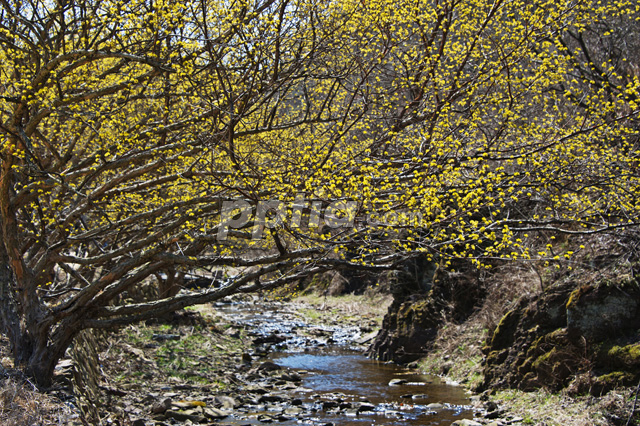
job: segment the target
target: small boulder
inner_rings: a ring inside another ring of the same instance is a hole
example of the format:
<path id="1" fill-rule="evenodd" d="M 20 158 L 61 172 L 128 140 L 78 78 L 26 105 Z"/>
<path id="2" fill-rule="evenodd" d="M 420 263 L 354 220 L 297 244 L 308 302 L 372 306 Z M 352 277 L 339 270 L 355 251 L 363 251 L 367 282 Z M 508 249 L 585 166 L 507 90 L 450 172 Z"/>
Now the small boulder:
<path id="1" fill-rule="evenodd" d="M 259 371 L 276 371 L 281 369 L 282 367 L 270 361 L 264 361 L 258 368 Z"/>
<path id="2" fill-rule="evenodd" d="M 482 424 L 476 421 L 467 419 L 462 419 L 464 420 L 459 420 L 452 423 L 452 426 L 482 426 Z"/>
<path id="3" fill-rule="evenodd" d="M 170 407 L 171 409 L 172 402 L 171 398 L 165 398 L 152 404 L 151 413 L 154 414 L 161 414 L 168 410 Z"/>
<path id="4" fill-rule="evenodd" d="M 205 417 L 211 420 L 215 420 L 222 419 L 227 417 L 231 414 L 230 413 L 226 411 L 214 408 L 204 408 L 203 411 Z"/>

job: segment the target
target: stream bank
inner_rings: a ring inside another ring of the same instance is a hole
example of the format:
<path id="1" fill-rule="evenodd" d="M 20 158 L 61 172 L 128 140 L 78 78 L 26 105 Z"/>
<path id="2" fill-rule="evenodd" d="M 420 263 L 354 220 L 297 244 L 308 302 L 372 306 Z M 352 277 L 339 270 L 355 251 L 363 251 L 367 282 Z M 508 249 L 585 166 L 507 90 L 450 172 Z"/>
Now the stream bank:
<path id="1" fill-rule="evenodd" d="M 435 376 L 421 374 L 416 370 L 368 359 L 362 354 L 377 333 L 380 322 L 380 300 L 369 301 L 373 313 L 356 304 L 360 299 L 331 298 L 318 300 L 320 304 L 264 301 L 254 297 L 181 312 L 170 321 L 158 321 L 136 326 L 129 326 L 108 337 L 100 352 L 102 374 L 100 412 L 101 423 L 106 425 L 165 426 L 174 425 L 211 424 L 232 426 L 269 424 L 295 425 L 435 425 L 468 424 L 478 412 L 463 388 L 449 384 Z M 61 380 L 67 373 L 62 369 L 57 372 Z"/>

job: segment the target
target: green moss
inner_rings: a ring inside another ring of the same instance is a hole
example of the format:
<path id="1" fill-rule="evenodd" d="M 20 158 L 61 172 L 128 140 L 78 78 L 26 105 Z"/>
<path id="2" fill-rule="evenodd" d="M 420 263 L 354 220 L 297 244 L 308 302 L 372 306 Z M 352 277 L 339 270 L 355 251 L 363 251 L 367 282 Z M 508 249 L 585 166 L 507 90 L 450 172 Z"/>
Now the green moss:
<path id="1" fill-rule="evenodd" d="M 515 309 L 506 313 L 501 319 L 494 331 L 491 342 L 491 346 L 494 348 L 502 348 L 511 346 L 515 333 L 515 329 L 519 317 L 518 313 Z"/>
<path id="2" fill-rule="evenodd" d="M 566 304 L 566 309 L 569 309 L 574 308 L 580 298 L 591 290 L 593 289 L 593 287 L 589 285 L 584 285 L 572 291 L 572 292 Z"/>
<path id="3" fill-rule="evenodd" d="M 538 353 L 543 352 L 539 349 L 540 345 L 544 340 L 545 336 L 541 336 L 535 340 L 534 341 L 529 347 L 526 354 L 527 357 L 533 357 Z"/>
<path id="4" fill-rule="evenodd" d="M 508 350 L 497 350 L 489 353 L 486 358 L 486 363 L 489 364 L 499 364 L 505 360 L 508 354 Z"/>
<path id="5" fill-rule="evenodd" d="M 640 344 L 633 344 L 625 346 L 614 346 L 609 349 L 607 353 L 608 358 L 616 365 L 623 365 L 629 367 L 640 367 Z"/>
<path id="6" fill-rule="evenodd" d="M 552 359 L 557 353 L 556 348 L 553 348 L 552 350 L 540 356 L 533 362 L 532 366 L 537 370 L 543 369 L 544 368 L 548 368 L 552 363 Z"/>
<path id="7" fill-rule="evenodd" d="M 614 381 L 619 382 L 624 379 L 630 376 L 628 373 L 624 372 L 623 372 L 618 371 L 603 375 L 597 377 L 597 380 L 603 382 L 609 382 Z"/>
<path id="8" fill-rule="evenodd" d="M 519 368 L 518 366 L 518 372 L 520 375 L 524 375 L 530 371 L 534 361 L 534 357 L 530 357 L 525 359 L 525 360 Z"/>
<path id="9" fill-rule="evenodd" d="M 622 386 L 629 385 L 635 383 L 635 378 L 633 374 L 626 372 L 619 371 L 615 371 L 604 375 L 598 376 L 595 381 L 597 386 L 603 390 L 607 391 L 612 389 L 618 386 Z"/>
<path id="10" fill-rule="evenodd" d="M 511 310 L 506 313 L 501 319 L 496 328 L 494 332 L 494 336 L 502 331 L 504 331 L 504 329 L 511 318 L 515 313 L 516 312 L 515 310 Z"/>
<path id="11" fill-rule="evenodd" d="M 609 356 L 619 356 L 623 355 L 628 358 L 633 360 L 640 359 L 640 344 L 634 344 L 628 345 L 623 347 L 617 346 L 612 347 L 609 351 Z"/>
<path id="12" fill-rule="evenodd" d="M 559 328 L 545 335 L 544 338 L 547 342 L 554 343 L 560 341 L 564 342 L 566 340 L 566 336 L 567 334 L 566 330 L 562 328 Z"/>

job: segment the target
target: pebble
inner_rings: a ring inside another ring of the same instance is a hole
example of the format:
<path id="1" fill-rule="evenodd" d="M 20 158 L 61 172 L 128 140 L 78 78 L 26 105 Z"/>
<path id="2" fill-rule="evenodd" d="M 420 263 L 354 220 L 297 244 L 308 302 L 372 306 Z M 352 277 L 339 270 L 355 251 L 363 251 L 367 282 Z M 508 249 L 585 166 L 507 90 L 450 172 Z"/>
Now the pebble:
<path id="1" fill-rule="evenodd" d="M 282 367 L 271 361 L 264 361 L 258 368 L 259 371 L 273 371 L 280 370 Z"/>
<path id="2" fill-rule="evenodd" d="M 375 409 L 375 405 L 370 403 L 369 403 L 364 402 L 359 404 L 357 409 L 358 411 L 358 413 L 368 411 L 374 411 Z"/>
<path id="3" fill-rule="evenodd" d="M 199 423 L 204 422 L 206 418 L 202 409 L 199 406 L 198 409 L 173 411 L 175 410 L 168 410 L 164 413 L 165 418 L 170 418 L 179 421 L 184 421 L 188 420 Z"/>
<path id="4" fill-rule="evenodd" d="M 209 419 L 210 419 L 214 420 L 221 419 L 228 417 L 231 413 L 230 412 L 214 408 L 203 408 L 204 415 Z"/>
<path id="5" fill-rule="evenodd" d="M 496 419 L 500 417 L 505 414 L 506 411 L 504 410 L 494 410 L 496 411 L 491 411 L 484 414 L 484 418 L 489 419 Z"/>
<path id="6" fill-rule="evenodd" d="M 431 403 L 426 406 L 426 408 L 430 410 L 440 410 L 444 409 L 444 405 L 440 403 Z"/>
<path id="7" fill-rule="evenodd" d="M 229 396 L 223 395 L 217 395 L 214 399 L 214 404 L 221 406 L 221 408 L 226 409 L 232 409 L 238 406 L 239 405 L 237 401 L 233 398 Z"/>
<path id="8" fill-rule="evenodd" d="M 462 419 L 464 420 L 459 420 L 452 423 L 451 425 L 454 426 L 482 426 L 482 424 L 476 421 L 467 419 Z"/>
<path id="9" fill-rule="evenodd" d="M 171 406 L 172 402 L 171 398 L 166 398 L 164 399 L 156 402 L 152 405 L 151 412 L 153 414 L 159 414 L 163 413 L 168 410 Z"/>

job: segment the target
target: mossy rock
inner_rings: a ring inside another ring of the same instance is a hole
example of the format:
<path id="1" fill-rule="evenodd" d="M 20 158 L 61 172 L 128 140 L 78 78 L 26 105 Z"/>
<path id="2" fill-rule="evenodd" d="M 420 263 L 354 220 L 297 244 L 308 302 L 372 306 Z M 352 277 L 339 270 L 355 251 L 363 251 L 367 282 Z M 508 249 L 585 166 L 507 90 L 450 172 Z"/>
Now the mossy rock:
<path id="1" fill-rule="evenodd" d="M 401 363 L 412 362 L 424 356 L 432 346 L 438 334 L 438 330 L 449 321 L 461 322 L 474 313 L 485 296 L 485 290 L 479 279 L 481 273 L 469 261 L 454 266 L 459 273 L 449 273 L 441 270 L 436 279 L 425 288 L 424 279 L 429 277 L 432 272 L 428 263 L 423 264 L 422 272 L 414 276 L 407 276 L 407 272 L 416 268 L 409 268 L 399 275 L 397 291 L 393 292 L 394 300 L 383 320 L 382 329 L 367 351 L 367 355 L 383 361 L 391 360 Z M 417 288 L 421 290 L 417 293 L 410 293 Z"/>
<path id="2" fill-rule="evenodd" d="M 566 309 L 570 309 L 576 307 L 577 301 L 581 299 L 585 295 L 592 291 L 593 291 L 594 287 L 590 285 L 584 285 L 572 291 L 566 304 Z"/>
<path id="3" fill-rule="evenodd" d="M 619 383 L 627 383 L 634 377 L 640 380 L 640 314 L 640 290 L 635 282 L 621 280 L 615 283 L 598 283 L 576 286 L 576 282 L 566 281 L 540 294 L 523 299 L 502 318 L 483 350 L 486 357 L 482 389 L 512 387 L 526 390 L 545 386 L 552 390 L 560 390 L 573 381 L 572 387 L 585 392 L 606 392 Z"/>
<path id="4" fill-rule="evenodd" d="M 610 373 L 599 376 L 594 379 L 590 385 L 589 392 L 595 396 L 599 396 L 619 387 L 635 385 L 638 379 L 638 376 L 625 371 L 615 371 Z"/>
<path id="5" fill-rule="evenodd" d="M 617 336 L 640 327 L 640 291 L 635 283 L 625 282 L 614 285 L 603 285 L 597 286 L 585 285 L 572 292 L 566 305 L 567 315 L 567 327 L 572 334 L 579 335 L 593 341 L 610 338 L 613 331 Z"/>
<path id="6" fill-rule="evenodd" d="M 508 354 L 508 350 L 501 350 L 499 351 L 493 351 L 488 355 L 486 359 L 486 363 L 491 364 L 499 364 L 503 362 L 506 358 Z"/>
<path id="7" fill-rule="evenodd" d="M 524 362 L 518 367 L 518 374 L 522 375 L 523 376 L 530 372 L 533 366 L 533 364 L 535 360 L 533 357 L 528 357 L 530 358 L 526 358 Z"/>
<path id="8" fill-rule="evenodd" d="M 545 353 L 540 356 L 532 363 L 532 367 L 537 370 L 545 369 L 553 363 L 553 359 L 557 357 L 557 351 L 555 347 L 550 351 Z"/>
<path id="9" fill-rule="evenodd" d="M 520 320 L 520 313 L 515 309 L 506 313 L 502 318 L 494 331 L 491 341 L 491 348 L 506 348 L 513 345 L 516 334 L 518 324 Z"/>
<path id="10" fill-rule="evenodd" d="M 623 368 L 637 372 L 640 372 L 640 343 L 623 346 L 614 346 L 609 349 L 606 354 L 607 360 L 612 366 L 614 368 Z"/>
<path id="11" fill-rule="evenodd" d="M 552 389 L 559 389 L 567 385 L 571 376 L 580 370 L 580 360 L 576 353 L 570 348 L 564 347 L 554 348 L 537 358 L 531 365 L 537 376 L 538 382 Z"/>
<path id="12" fill-rule="evenodd" d="M 531 391 L 537 389 L 543 385 L 540 383 L 536 374 L 531 371 L 523 376 L 519 382 L 519 386 L 518 387 L 522 390 L 527 391 Z"/>

